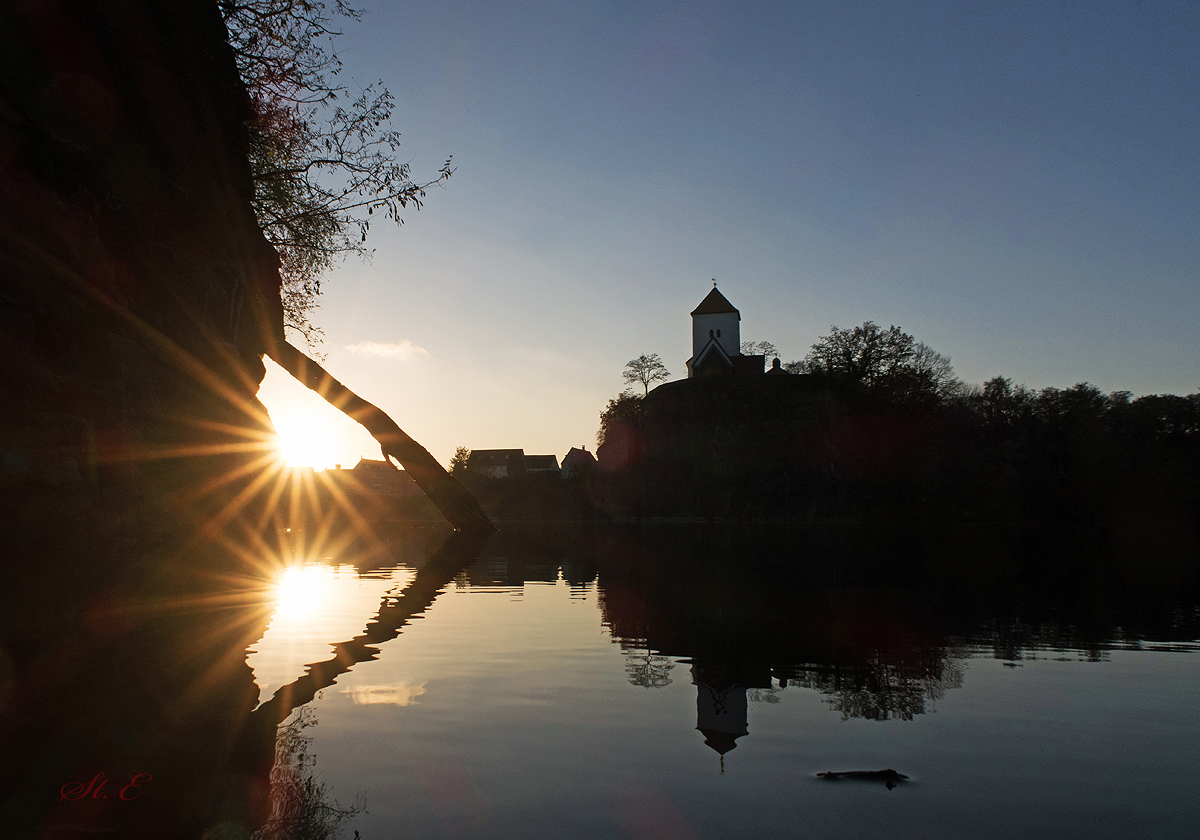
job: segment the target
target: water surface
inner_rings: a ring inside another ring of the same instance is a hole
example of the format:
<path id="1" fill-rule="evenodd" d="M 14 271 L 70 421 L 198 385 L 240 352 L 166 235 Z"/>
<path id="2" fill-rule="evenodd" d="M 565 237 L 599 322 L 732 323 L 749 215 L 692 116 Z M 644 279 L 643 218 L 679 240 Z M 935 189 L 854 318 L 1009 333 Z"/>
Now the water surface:
<path id="1" fill-rule="evenodd" d="M 303 722 L 304 766 L 343 804 L 363 797 L 367 811 L 347 824 L 364 837 L 725 837 L 767 833 L 811 837 L 1188 837 L 1200 817 L 1200 776 L 1194 769 L 1200 731 L 1194 708 L 1200 689 L 1196 610 L 1186 597 L 1171 600 L 1115 562 L 1082 579 L 1065 543 L 999 556 L 993 548 L 972 553 L 951 539 L 700 526 L 607 527 L 573 533 L 535 526 L 505 529 L 382 643 L 289 717 Z M 410 535 L 391 557 L 353 566 L 353 558 L 303 556 L 284 573 L 270 625 L 247 659 L 264 701 L 370 624 L 387 598 L 411 588 L 433 547 Z M 826 781 L 817 772 L 887 768 L 910 777 L 892 788 L 872 781 Z"/>

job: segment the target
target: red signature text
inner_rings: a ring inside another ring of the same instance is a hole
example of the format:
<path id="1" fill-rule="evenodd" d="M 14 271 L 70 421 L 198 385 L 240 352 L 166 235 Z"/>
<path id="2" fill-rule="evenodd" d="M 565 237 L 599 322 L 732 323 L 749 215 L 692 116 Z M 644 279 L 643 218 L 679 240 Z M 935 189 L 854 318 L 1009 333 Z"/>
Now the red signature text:
<path id="1" fill-rule="evenodd" d="M 105 772 L 100 771 L 90 781 L 65 784 L 60 790 L 60 802 L 78 800 L 87 798 L 96 799 L 108 799 L 108 794 L 106 790 L 109 780 Z M 129 782 L 117 790 L 116 797 L 125 801 L 136 799 L 141 793 L 141 786 L 151 781 L 153 777 L 150 773 L 131 772 L 129 776 Z"/>

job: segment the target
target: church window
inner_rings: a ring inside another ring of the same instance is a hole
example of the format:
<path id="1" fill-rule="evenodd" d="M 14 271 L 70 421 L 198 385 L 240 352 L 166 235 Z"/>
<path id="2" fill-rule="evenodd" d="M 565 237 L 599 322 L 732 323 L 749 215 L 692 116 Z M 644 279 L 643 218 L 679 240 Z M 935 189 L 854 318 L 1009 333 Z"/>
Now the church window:
<path id="1" fill-rule="evenodd" d="M 716 332 L 716 337 L 721 337 L 721 331 L 718 329 Z"/>
<path id="2" fill-rule="evenodd" d="M 713 338 L 714 334 L 713 330 L 709 330 L 710 338 Z"/>

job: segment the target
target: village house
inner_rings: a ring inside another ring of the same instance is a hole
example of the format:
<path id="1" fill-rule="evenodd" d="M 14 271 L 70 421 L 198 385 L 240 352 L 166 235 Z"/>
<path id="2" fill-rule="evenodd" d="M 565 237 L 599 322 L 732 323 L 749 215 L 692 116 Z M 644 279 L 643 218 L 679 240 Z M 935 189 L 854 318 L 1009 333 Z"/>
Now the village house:
<path id="1" fill-rule="evenodd" d="M 559 476 L 561 473 L 556 455 L 526 455 L 522 449 L 496 449 L 494 450 L 472 450 L 466 465 L 468 471 L 495 478 L 506 478 L 519 475 L 534 474 Z"/>
<path id="2" fill-rule="evenodd" d="M 418 485 L 404 470 L 398 469 L 387 461 L 362 458 L 352 469 L 344 470 L 337 464 L 334 469 L 325 471 L 327 478 L 333 481 L 341 482 L 358 490 L 389 498 L 409 498 L 423 495 Z"/>
<path id="3" fill-rule="evenodd" d="M 581 474 L 585 472 L 596 464 L 596 458 L 587 450 L 586 445 L 581 448 L 572 447 L 562 460 L 561 475 L 564 479 L 568 479 L 577 474 Z"/>
<path id="4" fill-rule="evenodd" d="M 551 474 L 556 476 L 560 475 L 560 467 L 556 456 L 552 454 L 548 455 L 525 455 L 525 463 L 527 472 L 531 474 Z"/>

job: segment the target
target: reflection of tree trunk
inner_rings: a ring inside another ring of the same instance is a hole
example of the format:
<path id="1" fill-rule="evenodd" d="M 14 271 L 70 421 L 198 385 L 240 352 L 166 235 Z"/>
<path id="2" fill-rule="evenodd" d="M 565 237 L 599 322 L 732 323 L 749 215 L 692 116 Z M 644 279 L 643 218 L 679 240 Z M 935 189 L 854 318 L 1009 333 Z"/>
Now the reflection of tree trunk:
<path id="1" fill-rule="evenodd" d="M 447 542 L 418 572 L 412 581 L 399 593 L 384 597 L 376 614 L 361 634 L 349 640 L 331 645 L 336 653 L 330 660 L 309 664 L 304 675 L 276 691 L 272 697 L 252 712 L 243 735 L 243 750 L 251 751 L 242 758 L 254 761 L 256 755 L 273 754 L 276 728 L 298 707 L 311 701 L 320 690 L 334 684 L 337 677 L 348 672 L 354 665 L 377 658 L 378 645 L 397 637 L 410 619 L 430 606 L 446 585 L 475 558 L 487 537 L 477 532 L 453 534 Z"/>
<path id="2" fill-rule="evenodd" d="M 383 411 L 361 398 L 334 378 L 317 363 L 285 341 L 276 341 L 268 348 L 268 355 L 300 382 L 360 424 L 379 442 L 385 459 L 395 458 L 453 527 L 464 530 L 495 531 L 494 527 L 474 497 L 436 461 L 426 449 L 408 435 Z"/>

